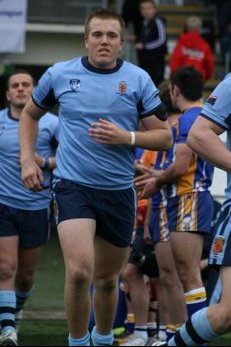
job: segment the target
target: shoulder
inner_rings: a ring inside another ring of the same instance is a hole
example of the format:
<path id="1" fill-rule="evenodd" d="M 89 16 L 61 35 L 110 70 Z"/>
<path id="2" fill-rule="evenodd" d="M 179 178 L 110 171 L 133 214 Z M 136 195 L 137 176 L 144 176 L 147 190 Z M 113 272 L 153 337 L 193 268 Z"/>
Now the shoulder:
<path id="1" fill-rule="evenodd" d="M 76 68 L 81 62 L 81 58 L 75 58 L 71 60 L 58 62 L 56 63 L 48 69 L 49 72 L 53 74 L 58 73 L 60 73 L 60 71 L 68 70 L 69 69 Z"/>
<path id="2" fill-rule="evenodd" d="M 127 61 L 124 61 L 123 66 L 122 65 L 123 72 L 125 71 L 127 76 L 127 74 L 129 74 L 134 78 L 138 78 L 149 79 L 150 77 L 146 71 L 134 64 Z"/>

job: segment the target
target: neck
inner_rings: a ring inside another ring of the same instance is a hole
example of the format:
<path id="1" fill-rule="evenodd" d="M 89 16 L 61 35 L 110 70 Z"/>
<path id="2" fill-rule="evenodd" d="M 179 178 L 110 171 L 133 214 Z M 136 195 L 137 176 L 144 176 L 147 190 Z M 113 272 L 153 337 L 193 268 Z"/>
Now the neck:
<path id="1" fill-rule="evenodd" d="M 19 119 L 21 115 L 22 111 L 22 108 L 14 107 L 16 106 L 11 105 L 10 108 L 11 117 L 17 119 Z"/>
<path id="2" fill-rule="evenodd" d="M 195 101 L 185 101 L 181 102 L 178 106 L 181 112 L 183 113 L 188 110 L 194 107 L 203 107 L 203 105 L 201 101 L 199 100 Z"/>

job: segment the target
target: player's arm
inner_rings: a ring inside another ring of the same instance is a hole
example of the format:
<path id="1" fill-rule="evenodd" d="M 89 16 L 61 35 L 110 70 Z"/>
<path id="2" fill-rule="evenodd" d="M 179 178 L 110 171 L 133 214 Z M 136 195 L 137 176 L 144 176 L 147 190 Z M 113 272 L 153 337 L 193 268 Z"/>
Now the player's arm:
<path id="1" fill-rule="evenodd" d="M 130 131 L 127 131 L 118 127 L 114 124 L 104 119 L 99 119 L 99 121 L 92 124 L 92 126 L 89 130 L 89 135 L 95 138 L 96 142 L 103 144 L 119 145 L 123 144 L 128 145 L 134 145 L 134 146 L 152 150 L 166 150 L 170 148 L 172 144 L 172 135 L 170 127 L 168 122 L 159 119 L 154 115 L 143 119 L 142 124 L 145 130 L 146 131 L 139 131 L 133 132 L 134 136 L 134 142 Z"/>
<path id="2" fill-rule="evenodd" d="M 211 121 L 201 116 L 200 115 L 195 122 L 189 134 L 188 141 L 189 146 L 198 154 L 209 162 L 218 167 L 228 172 L 231 172 L 231 152 L 227 149 L 225 145 L 219 137 L 224 131 L 224 129 L 218 125 Z"/>
<path id="3" fill-rule="evenodd" d="M 158 192 L 163 186 L 173 183 L 187 172 L 193 155 L 192 151 L 187 144 L 182 143 L 176 145 L 176 154 L 174 162 L 164 171 L 157 177 L 146 178 L 142 182 L 142 178 L 136 181 L 136 186 L 139 191 L 142 190 L 140 194 L 141 198 L 147 198 L 152 196 Z"/>
<path id="4" fill-rule="evenodd" d="M 22 170 L 22 180 L 26 188 L 37 191 L 42 190 L 43 176 L 42 171 L 36 163 L 35 158 L 35 145 L 37 137 L 38 131 L 38 122 L 41 117 L 45 112 L 45 111 L 35 105 L 31 98 L 26 105 L 21 115 L 20 120 L 19 130 L 20 152 L 20 158 Z"/>

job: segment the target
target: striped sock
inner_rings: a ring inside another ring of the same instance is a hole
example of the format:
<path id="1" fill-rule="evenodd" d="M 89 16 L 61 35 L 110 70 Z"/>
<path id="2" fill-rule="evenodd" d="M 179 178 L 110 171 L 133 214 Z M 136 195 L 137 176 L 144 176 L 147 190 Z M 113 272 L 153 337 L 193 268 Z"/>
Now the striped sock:
<path id="1" fill-rule="evenodd" d="M 23 309 L 23 307 L 28 298 L 31 296 L 33 289 L 32 287 L 30 290 L 26 292 L 22 292 L 16 289 L 16 310 L 15 312 L 16 314 Z"/>
<path id="2" fill-rule="evenodd" d="M 94 327 L 91 334 L 92 341 L 94 346 L 111 346 L 113 344 L 114 340 L 114 336 L 112 332 L 107 335 L 102 335 L 97 332 L 96 327 Z"/>
<path id="3" fill-rule="evenodd" d="M 168 346 L 194 346 L 203 345 L 208 342 L 213 340 L 218 336 L 213 330 L 207 317 L 207 312 L 208 308 L 205 308 L 195 313 L 179 330 L 178 330 L 173 338 L 168 342 Z"/>
<path id="4" fill-rule="evenodd" d="M 190 319 L 192 315 L 196 312 L 206 307 L 207 305 L 207 298 L 206 291 L 204 287 L 200 288 L 198 288 L 188 292 L 184 294 L 187 307 L 188 316 Z"/>
<path id="5" fill-rule="evenodd" d="M 87 333 L 84 337 L 80 339 L 72 338 L 70 334 L 69 333 L 68 342 L 68 346 L 90 346 L 90 335 L 88 331 Z"/>
<path id="6" fill-rule="evenodd" d="M 15 332 L 15 318 L 16 298 L 15 291 L 10 291 L 0 290 L 0 315 L 1 333 L 5 334 L 5 332 L 10 330 Z"/>

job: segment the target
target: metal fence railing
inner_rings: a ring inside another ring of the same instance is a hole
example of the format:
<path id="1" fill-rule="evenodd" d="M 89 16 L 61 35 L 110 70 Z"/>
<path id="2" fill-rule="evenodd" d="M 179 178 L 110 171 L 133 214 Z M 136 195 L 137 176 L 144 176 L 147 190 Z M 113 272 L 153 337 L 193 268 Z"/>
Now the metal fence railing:
<path id="1" fill-rule="evenodd" d="M 83 24 L 87 16 L 95 9 L 104 7 L 104 8 L 108 7 L 108 0 L 35 0 L 28 0 L 28 22 L 47 23 L 54 23 L 77 24 Z"/>

